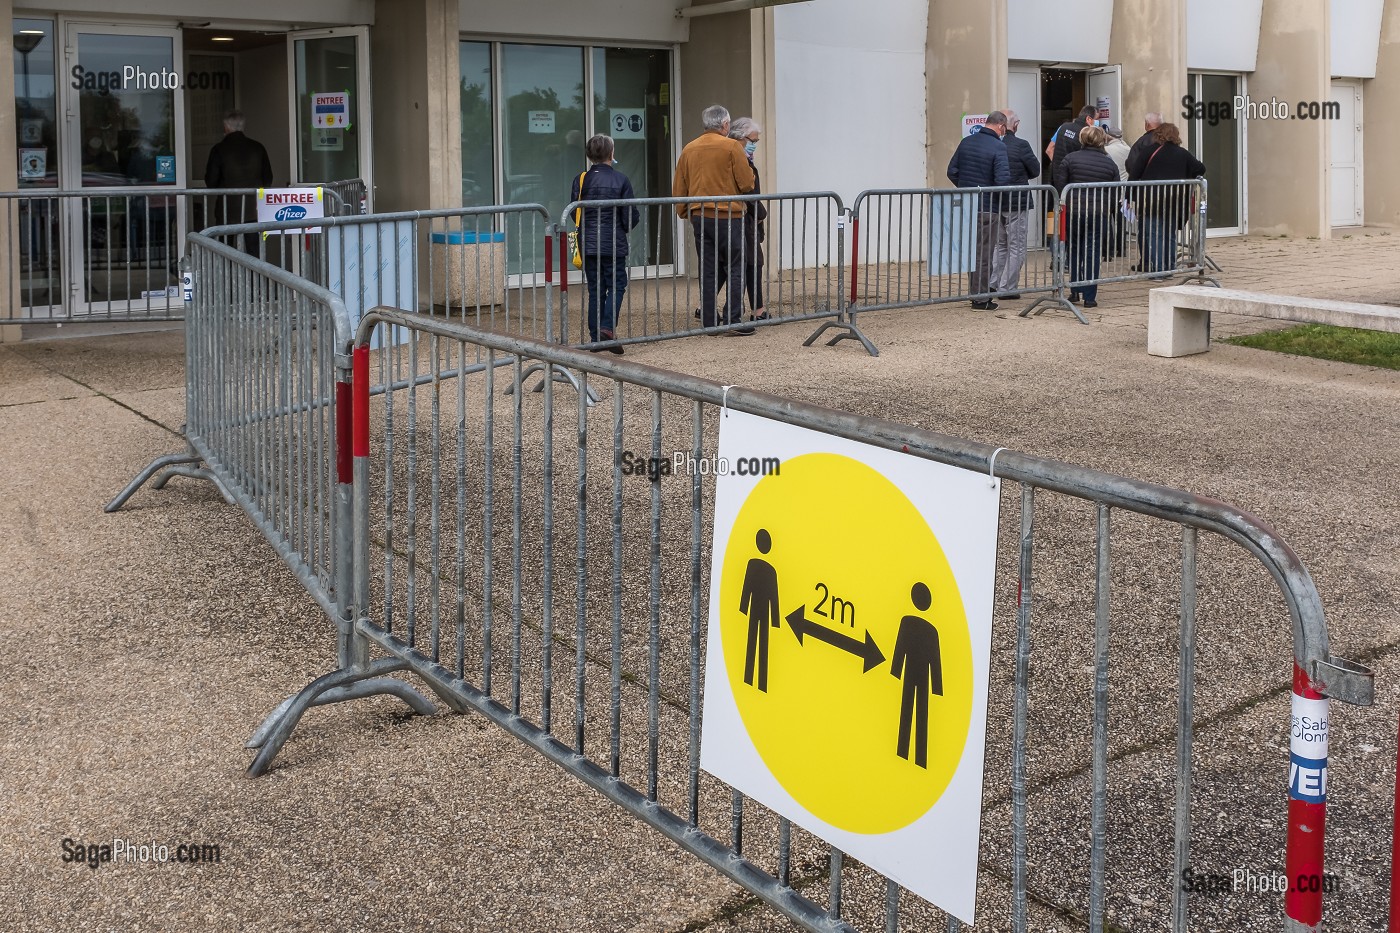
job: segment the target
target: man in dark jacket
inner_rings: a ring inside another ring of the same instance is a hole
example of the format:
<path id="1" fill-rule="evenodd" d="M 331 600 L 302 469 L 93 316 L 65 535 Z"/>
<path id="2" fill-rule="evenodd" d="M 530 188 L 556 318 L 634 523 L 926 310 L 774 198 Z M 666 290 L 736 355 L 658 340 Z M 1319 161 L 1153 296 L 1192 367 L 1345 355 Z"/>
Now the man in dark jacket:
<path id="1" fill-rule="evenodd" d="M 244 135 L 245 118 L 241 111 L 235 110 L 226 114 L 223 121 L 225 138 L 211 148 L 206 167 L 204 179 L 206 188 L 262 188 L 272 186 L 273 172 L 267 151 L 262 144 Z M 217 222 L 235 224 L 257 222 L 254 198 L 245 195 L 220 198 L 216 209 Z M 257 234 L 244 234 L 244 251 L 255 256 L 259 255 Z"/>
<path id="2" fill-rule="evenodd" d="M 1153 133 L 1162 123 L 1162 115 L 1157 112 L 1150 112 L 1144 115 L 1144 133 L 1132 146 L 1125 162 L 1125 167 L 1131 178 L 1140 173 L 1147 157 L 1157 146 Z"/>
<path id="3" fill-rule="evenodd" d="M 1050 143 L 1050 155 L 1051 159 L 1050 174 L 1051 180 L 1058 192 L 1063 186 L 1059 181 L 1060 167 L 1065 157 L 1080 148 L 1079 134 L 1084 128 L 1092 123 L 1097 114 L 1097 108 L 1093 105 L 1087 104 L 1080 109 L 1076 119 L 1060 125 Z"/>
<path id="4" fill-rule="evenodd" d="M 999 230 L 993 255 L 991 286 L 992 292 L 1014 292 L 1004 297 L 1018 299 L 1020 294 L 1013 294 L 1018 286 L 1020 270 L 1024 265 L 1029 217 L 1034 204 L 1033 197 L 1028 191 L 1006 193 L 1001 202 Z M 1029 143 L 1016 135 L 1020 123 L 1018 115 L 1008 108 L 1004 113 L 1007 120 L 1007 130 L 1003 138 L 1007 151 L 1011 185 L 1027 185 L 1040 174 L 1041 163 Z"/>
<path id="5" fill-rule="evenodd" d="M 631 205 L 576 209 L 574 219 L 579 231 L 583 268 L 589 298 L 588 321 L 591 342 L 615 341 L 614 326 L 628 283 L 629 232 L 639 223 L 640 215 L 637 208 Z M 585 153 L 591 164 L 586 173 L 574 179 L 570 197 L 574 201 L 632 200 L 635 196 L 631 180 L 613 167 L 614 141 L 607 135 L 595 135 L 585 143 Z M 605 348 L 616 354 L 623 353 L 622 345 L 615 343 Z"/>
<path id="6" fill-rule="evenodd" d="M 985 125 L 961 141 L 948 166 L 947 176 L 956 188 L 988 187 L 1009 185 L 1011 179 L 1007 149 L 1002 140 L 1007 128 L 1007 118 L 1002 111 L 994 111 L 988 115 Z M 990 300 L 992 263 L 1000 222 L 1000 195 L 984 192 L 980 197 L 976 238 L 976 264 L 971 276 L 970 291 L 973 296 L 972 306 L 978 310 L 993 310 L 998 306 Z"/>

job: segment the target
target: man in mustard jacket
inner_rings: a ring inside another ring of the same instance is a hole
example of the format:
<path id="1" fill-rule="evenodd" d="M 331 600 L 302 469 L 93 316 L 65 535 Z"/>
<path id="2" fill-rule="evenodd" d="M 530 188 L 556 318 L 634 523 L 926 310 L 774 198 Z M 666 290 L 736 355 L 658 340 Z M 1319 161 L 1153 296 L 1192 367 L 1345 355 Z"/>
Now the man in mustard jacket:
<path id="1" fill-rule="evenodd" d="M 673 196 L 702 199 L 676 205 L 677 215 L 690 219 L 694 232 L 700 267 L 701 318 L 704 327 L 738 324 L 742 320 L 745 272 L 749 265 L 744 232 L 745 202 L 726 199 L 751 192 L 755 183 L 754 173 L 741 142 L 728 137 L 730 114 L 723 106 L 713 105 L 703 110 L 702 121 L 705 132 L 684 147 L 677 165 L 673 182 Z M 723 317 L 717 320 L 716 299 L 721 262 L 726 270 L 726 299 Z M 753 334 L 754 327 L 731 327 L 730 334 Z"/>

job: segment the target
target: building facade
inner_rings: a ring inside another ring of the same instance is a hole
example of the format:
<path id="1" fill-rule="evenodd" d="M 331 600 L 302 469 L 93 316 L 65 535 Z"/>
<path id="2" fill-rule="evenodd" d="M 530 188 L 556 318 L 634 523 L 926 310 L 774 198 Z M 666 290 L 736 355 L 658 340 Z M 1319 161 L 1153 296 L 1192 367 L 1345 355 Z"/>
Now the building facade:
<path id="1" fill-rule="evenodd" d="M 0 0 L 0 24 L 8 24 L 14 41 L 0 52 L 0 125 L 0 175 L 22 190 L 139 183 L 200 187 L 209 150 L 222 136 L 220 116 L 236 106 L 247 114 L 247 133 L 268 146 L 277 185 L 360 177 L 369 182 L 376 211 L 534 200 L 561 209 L 589 134 L 608 131 L 640 195 L 667 195 L 674 158 L 711 101 L 757 118 L 767 131 L 758 159 L 765 190 L 835 190 L 848 199 L 863 188 L 938 185 L 967 117 L 1010 105 L 1022 118 L 1022 134 L 1042 148 L 1056 126 L 1086 102 L 1096 103 L 1132 140 L 1149 109 L 1176 123 L 1209 170 L 1209 225 L 1215 232 L 1329 236 L 1333 227 L 1400 223 L 1400 183 L 1384 157 L 1397 130 L 1382 118 L 1400 103 L 1400 0 L 980 0 L 973 2 L 810 0 L 765 7 L 771 0 L 556 2 L 549 0 L 247 0 L 235 6 L 211 0 Z M 1236 98 L 1292 108 L 1288 117 L 1234 114 Z M 323 95 L 344 95 L 328 124 L 315 107 Z"/>

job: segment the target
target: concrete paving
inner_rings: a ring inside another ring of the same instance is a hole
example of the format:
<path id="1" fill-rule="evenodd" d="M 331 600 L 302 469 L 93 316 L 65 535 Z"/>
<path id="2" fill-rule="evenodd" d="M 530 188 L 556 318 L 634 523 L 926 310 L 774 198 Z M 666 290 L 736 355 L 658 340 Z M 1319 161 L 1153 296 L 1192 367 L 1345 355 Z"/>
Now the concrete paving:
<path id="1" fill-rule="evenodd" d="M 391 700 L 361 701 L 311 712 L 266 777 L 245 781 L 243 743 L 264 712 L 334 664 L 333 631 L 246 518 L 204 484 L 178 479 L 109 516 L 100 507 L 154 456 L 180 449 L 182 335 L 172 332 L 0 346 L 1 557 L 8 572 L 0 605 L 0 693 L 7 805 L 0 815 L 0 909 L 9 928 L 167 929 L 196 924 L 228 928 L 746 931 L 790 928 L 782 919 L 475 716 L 412 717 Z M 749 338 L 697 338 L 629 348 L 626 358 L 1217 496 L 1269 520 L 1307 563 L 1328 609 L 1333 652 L 1376 667 L 1378 706 L 1365 711 L 1334 705 L 1328 865 L 1345 886 L 1328 904 L 1329 930 L 1382 930 L 1400 666 L 1395 519 L 1400 513 L 1400 374 L 1221 345 L 1205 356 L 1166 361 L 1145 356 L 1146 285 L 1105 287 L 1091 328 L 1057 313 L 1021 320 L 1010 305 L 988 315 L 961 305 L 870 313 L 861 322 L 882 353 L 872 360 L 854 344 L 801 349 L 806 324 L 768 328 Z M 1282 847 L 1290 638 L 1280 603 L 1257 564 L 1220 539 L 1203 538 L 1193 863 L 1198 871 L 1274 870 Z M 1118 929 L 1168 929 L 1175 702 L 1175 532 L 1122 514 L 1115 518 L 1108 916 Z M 1032 930 L 1084 930 L 1092 625 L 1092 510 L 1074 501 L 1043 494 L 1037 501 L 1030 822 Z M 1212 242 L 1230 287 L 1325 295 L 1375 302 L 1400 300 L 1400 237 L 1364 230 L 1350 240 Z M 1014 643 L 1015 539 L 1001 540 L 978 930 L 1008 930 L 1010 652 Z M 62 840 L 106 841 L 219 844 L 217 865 L 65 864 Z M 1279 898 L 1241 894 L 1195 902 L 1196 929 L 1278 930 Z M 846 914 L 862 929 L 881 928 L 884 884 L 861 866 L 846 865 Z M 662 800 L 683 798 L 684 709 L 666 707 Z M 824 896 L 823 846 L 798 833 L 794 872 L 810 897 Z M 558 617 L 571 620 L 572 540 L 561 522 Z M 636 774 L 642 688 L 629 685 L 627 773 Z M 906 894 L 900 906 L 905 929 L 942 928 L 938 913 Z M 727 827 L 725 790 L 705 781 L 701 825 Z M 772 823 L 754 812 L 745 849 L 771 863 Z M 667 650 L 661 678 L 668 688 L 685 683 L 683 658 Z M 540 599 L 537 554 L 526 552 L 525 604 Z M 521 670 L 528 710 L 538 695 L 538 664 Z M 1015 528 L 1018 492 L 1004 489 L 1003 529 Z M 1217 326 L 1216 335 L 1276 325 L 1244 318 Z M 628 411 L 628 438 L 644 437 L 645 411 Z M 645 651 L 627 650 L 625 669 L 645 673 Z"/>

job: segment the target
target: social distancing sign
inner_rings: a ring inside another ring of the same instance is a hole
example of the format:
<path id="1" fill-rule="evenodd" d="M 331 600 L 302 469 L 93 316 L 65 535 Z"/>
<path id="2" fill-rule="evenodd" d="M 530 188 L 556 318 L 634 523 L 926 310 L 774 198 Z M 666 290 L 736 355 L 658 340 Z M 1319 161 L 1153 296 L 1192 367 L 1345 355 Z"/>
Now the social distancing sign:
<path id="1" fill-rule="evenodd" d="M 702 755 L 703 769 L 969 923 L 973 922 L 999 488 L 990 477 L 728 410 L 721 422 L 719 456 L 778 458 L 778 470 L 763 477 L 724 475 L 717 479 Z"/>

